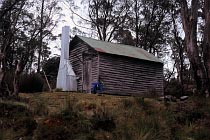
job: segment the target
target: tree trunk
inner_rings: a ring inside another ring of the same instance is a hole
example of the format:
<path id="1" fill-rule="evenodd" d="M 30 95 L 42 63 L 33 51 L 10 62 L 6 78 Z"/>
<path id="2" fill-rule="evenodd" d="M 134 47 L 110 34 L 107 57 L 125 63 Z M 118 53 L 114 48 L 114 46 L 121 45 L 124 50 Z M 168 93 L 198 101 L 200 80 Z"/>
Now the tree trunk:
<path id="1" fill-rule="evenodd" d="M 0 97 L 3 97 L 4 96 L 3 91 L 4 93 L 2 85 L 3 81 L 4 73 L 1 68 L 0 70 Z"/>
<path id="2" fill-rule="evenodd" d="M 19 92 L 19 87 L 18 89 L 19 81 L 19 75 L 21 75 L 17 72 L 16 71 L 14 75 L 13 86 L 13 96 L 16 97 L 18 96 Z"/>
<path id="3" fill-rule="evenodd" d="M 37 72 L 40 73 L 41 64 L 41 60 L 42 46 L 43 42 L 42 44 L 43 40 L 43 18 L 44 14 L 43 16 L 44 12 L 44 4 L 45 0 L 42 0 L 41 13 L 40 29 L 40 45 L 38 51 L 38 65 Z"/>
<path id="4" fill-rule="evenodd" d="M 16 97 L 18 96 L 19 92 L 19 87 L 18 89 L 19 85 L 19 79 L 21 72 L 21 62 L 19 62 L 21 61 L 17 62 L 16 67 L 14 74 L 13 83 L 13 96 Z"/>
<path id="5" fill-rule="evenodd" d="M 209 72 L 210 74 L 210 56 L 209 58 L 210 52 L 210 2 L 209 0 L 205 0 L 204 3 L 204 11 L 203 11 L 205 16 L 205 20 L 204 33 L 203 50 L 203 57 L 204 67 L 204 71 L 205 77 L 203 85 L 205 94 L 208 96 L 209 96 L 210 88 L 210 80 L 209 82 L 210 77 Z"/>
<path id="6" fill-rule="evenodd" d="M 183 77 L 184 63 L 183 52 L 184 54 L 182 46 L 180 46 L 179 51 L 180 65 L 180 70 L 179 74 L 181 87 L 181 96 L 185 95 L 184 94 L 184 84 Z"/>
<path id="7" fill-rule="evenodd" d="M 187 53 L 189 59 L 193 70 L 193 73 L 196 84 L 198 90 L 202 92 L 203 86 L 202 88 L 202 83 L 203 83 L 202 79 L 204 79 L 203 70 L 204 70 L 199 53 L 197 42 L 197 30 L 198 12 L 198 0 L 192 0 L 191 3 L 191 9 L 188 8 L 188 5 L 186 0 L 182 0 L 181 2 L 180 0 L 181 8 L 181 15 L 182 23 L 185 34 L 185 41 Z"/>
<path id="8" fill-rule="evenodd" d="M 183 27 L 185 34 L 185 41 L 187 50 L 187 54 L 191 64 L 194 73 L 194 77 L 197 87 L 198 91 L 203 94 L 209 94 L 209 66 L 210 62 L 209 57 L 210 31 L 210 4 L 209 0 L 205 0 L 204 3 L 205 27 L 204 25 L 204 40 L 202 45 L 203 49 L 203 52 L 202 59 L 199 55 L 199 51 L 197 43 L 197 32 L 198 16 L 199 0 L 192 0 L 191 3 L 191 7 L 189 10 L 188 5 L 186 0 L 182 0 L 181 2 L 180 0 L 181 6 L 181 15 Z"/>
<path id="9" fill-rule="evenodd" d="M 3 98 L 4 94 L 3 82 L 4 74 L 5 74 L 3 68 L 3 63 L 4 53 L 0 53 L 0 96 L 2 96 Z"/>

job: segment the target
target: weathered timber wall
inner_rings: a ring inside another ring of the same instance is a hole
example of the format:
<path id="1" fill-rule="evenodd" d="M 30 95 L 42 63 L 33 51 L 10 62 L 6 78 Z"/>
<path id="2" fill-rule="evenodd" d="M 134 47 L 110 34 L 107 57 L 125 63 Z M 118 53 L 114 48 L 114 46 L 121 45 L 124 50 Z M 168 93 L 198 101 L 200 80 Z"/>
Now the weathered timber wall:
<path id="1" fill-rule="evenodd" d="M 75 40 L 71 42 L 70 47 L 70 61 L 72 65 L 74 71 L 77 77 L 79 77 L 78 82 L 78 91 L 83 92 L 88 92 L 83 89 L 83 68 L 84 60 L 85 62 L 87 58 L 88 57 L 84 58 L 84 53 L 88 54 L 86 53 L 94 54 L 94 56 L 89 56 L 92 58 L 90 58 L 92 62 L 92 68 L 91 75 L 92 73 L 91 79 L 91 83 L 99 81 L 98 80 L 98 61 L 97 52 L 95 51 L 87 45 L 78 39 L 73 39 Z"/>
<path id="2" fill-rule="evenodd" d="M 119 56 L 110 54 L 100 53 L 99 55 L 100 65 L 99 74 L 102 81 L 104 85 L 104 91 L 105 93 L 116 94 L 128 94 L 137 95 L 146 94 L 149 92 L 154 92 L 154 91 L 158 94 L 163 94 L 163 65 L 160 63 L 145 61 L 137 59 L 125 57 L 126 56 Z"/>

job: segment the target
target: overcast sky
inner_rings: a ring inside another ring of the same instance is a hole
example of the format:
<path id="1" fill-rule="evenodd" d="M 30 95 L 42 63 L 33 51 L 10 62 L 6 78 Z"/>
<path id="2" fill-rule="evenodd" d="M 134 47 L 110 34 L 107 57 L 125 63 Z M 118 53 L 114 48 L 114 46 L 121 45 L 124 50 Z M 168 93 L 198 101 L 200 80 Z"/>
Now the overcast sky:
<path id="1" fill-rule="evenodd" d="M 56 28 L 53 30 L 53 34 L 56 35 L 57 35 L 61 34 L 62 30 L 62 27 L 65 26 L 70 26 L 70 33 L 72 33 L 72 28 L 76 26 L 75 24 L 78 24 L 79 18 L 78 16 L 74 15 L 72 13 L 70 9 L 69 10 L 69 6 L 68 3 L 60 2 L 59 1 L 59 6 L 62 7 L 62 12 L 61 10 L 60 14 L 64 15 L 60 17 L 62 18 L 59 18 L 58 24 Z M 49 45 L 51 49 L 52 53 L 51 56 L 54 56 L 56 53 L 56 55 L 60 55 L 60 53 L 59 49 L 61 47 L 61 43 L 59 42 L 61 42 L 60 38 L 57 38 L 57 40 L 50 43 Z M 85 8 L 85 7 L 82 8 L 76 11 L 77 13 L 83 17 L 86 17 L 87 11 Z M 76 2 L 76 6 L 77 5 L 81 7 L 82 5 L 80 4 L 80 0 L 79 0 Z M 82 31 L 87 31 L 87 29 L 81 28 L 80 29 L 77 25 L 77 29 L 78 28 Z M 73 15 L 74 17 L 74 23 L 71 18 L 72 16 Z M 59 17 L 55 17 L 56 21 L 58 18 Z M 58 47 L 58 48 L 55 48 L 55 46 Z"/>
<path id="2" fill-rule="evenodd" d="M 76 26 L 75 23 L 77 24 L 79 23 L 77 23 L 80 18 L 78 16 L 74 15 L 74 22 L 72 22 L 71 15 L 72 17 L 72 13 L 68 6 L 68 5 L 62 3 L 64 2 L 60 2 L 60 6 L 61 6 L 63 10 L 61 12 L 63 15 L 59 20 L 57 28 L 53 31 L 54 36 L 55 35 L 57 35 L 61 34 L 63 25 L 64 26 L 70 26 L 70 29 L 71 29 Z M 51 49 L 52 52 L 51 57 L 56 55 L 60 55 L 61 42 L 60 38 L 57 38 L 57 40 L 50 43 L 49 45 Z M 161 59 L 165 62 L 168 62 L 163 66 L 166 68 L 173 67 L 173 63 L 174 63 L 170 58 L 170 56 L 168 56 L 164 58 Z M 78 15 L 79 13 L 83 18 L 87 17 L 87 9 L 85 9 L 85 7 L 82 8 L 77 11 Z M 81 28 L 80 29 L 77 25 L 77 29 L 78 28 L 82 31 L 88 32 L 87 29 Z M 78 0 L 76 4 L 80 6 L 80 7 L 82 6 Z M 71 32 L 72 34 L 72 30 L 70 30 L 70 34 Z M 54 47 L 57 46 L 57 48 Z M 90 34 L 89 36 L 91 36 Z"/>

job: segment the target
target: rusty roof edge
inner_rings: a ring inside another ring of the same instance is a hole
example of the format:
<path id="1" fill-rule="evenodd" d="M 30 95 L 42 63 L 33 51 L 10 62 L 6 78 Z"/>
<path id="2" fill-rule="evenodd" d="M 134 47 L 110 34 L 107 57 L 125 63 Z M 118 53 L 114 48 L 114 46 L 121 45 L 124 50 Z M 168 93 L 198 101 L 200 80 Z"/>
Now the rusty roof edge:
<path id="1" fill-rule="evenodd" d="M 121 46 L 126 47 L 130 47 L 128 48 L 132 47 L 133 49 L 137 49 L 141 51 L 143 52 L 141 54 L 145 56 L 145 52 L 147 56 L 148 55 L 151 55 L 148 57 L 152 57 L 152 59 L 146 59 L 148 58 L 144 59 L 141 59 L 142 60 L 150 61 L 158 63 L 162 63 L 163 65 L 163 61 L 158 58 L 152 54 L 141 48 L 129 45 L 122 44 L 118 43 L 114 43 L 105 41 L 99 40 L 93 38 L 80 36 L 81 35 L 75 35 L 75 37 L 77 37 L 86 44 L 98 52 L 107 53 L 106 51 L 99 49 L 101 48 L 96 48 L 94 47 L 88 42 L 83 39 L 84 38 L 91 40 L 97 41 L 97 42 L 101 43 L 105 43 L 115 45 L 117 45 L 117 47 L 121 45 Z M 141 58 L 139 58 L 126 55 L 123 55 L 122 53 L 122 55 L 114 53 L 112 53 L 108 52 L 111 54 L 116 55 L 125 56 L 138 59 L 139 59 Z M 156 60 L 153 60 L 154 59 Z"/>

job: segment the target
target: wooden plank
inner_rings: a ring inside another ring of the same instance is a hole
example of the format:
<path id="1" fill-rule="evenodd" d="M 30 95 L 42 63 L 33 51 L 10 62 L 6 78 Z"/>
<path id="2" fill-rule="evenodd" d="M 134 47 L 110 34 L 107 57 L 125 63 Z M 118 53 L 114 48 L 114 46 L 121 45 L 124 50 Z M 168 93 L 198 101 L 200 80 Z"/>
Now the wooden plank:
<path id="1" fill-rule="evenodd" d="M 70 47 L 70 61 L 77 77 L 79 77 L 78 84 L 78 90 L 80 91 L 84 91 L 83 86 L 84 88 L 84 65 L 83 54 L 86 53 L 95 53 L 97 54 L 96 51 L 93 51 L 93 49 L 90 49 L 90 47 L 77 40 L 78 41 L 73 42 L 71 46 Z M 84 90 L 90 90 L 91 84 L 92 82 L 96 82 L 98 79 L 98 60 L 97 55 L 94 57 L 90 59 L 92 59 L 92 69 L 90 73 L 89 72 L 90 78 L 90 80 L 88 85 L 85 86 L 88 87 Z"/>
<path id="2" fill-rule="evenodd" d="M 136 59 L 114 55 L 99 53 L 98 57 L 92 57 L 92 65 L 91 78 L 91 82 L 96 82 L 100 75 L 100 77 L 104 84 L 104 87 L 105 91 L 103 92 L 109 91 L 114 93 L 115 92 L 125 92 L 125 93 L 129 92 L 136 93 L 140 94 L 140 92 L 146 92 L 149 88 L 154 86 L 159 93 L 163 92 L 163 71 L 162 64 L 158 63 L 152 63 L 147 61 L 143 61 Z M 80 42 L 76 42 L 70 50 L 70 59 L 74 70 L 76 74 L 76 75 L 81 78 L 78 80 L 78 89 L 83 91 L 82 87 L 83 83 L 82 77 L 83 73 L 83 63 L 80 61 L 84 58 L 82 58 L 82 53 L 85 52 L 90 52 L 92 51 L 88 46 L 83 44 Z"/>
<path id="3" fill-rule="evenodd" d="M 116 92 L 116 91 L 125 92 L 125 93 L 130 91 L 133 92 L 146 92 L 152 87 L 153 87 L 160 93 L 164 92 L 163 91 L 162 84 L 163 86 L 163 79 L 162 81 L 163 76 L 162 65 L 156 65 L 158 64 L 153 65 L 149 63 L 145 63 L 140 61 L 131 61 L 131 59 L 128 60 L 122 57 L 113 56 L 111 57 L 107 55 L 100 55 L 100 76 L 101 76 L 104 83 L 104 85 L 105 91 L 109 91 Z"/>

